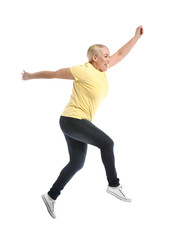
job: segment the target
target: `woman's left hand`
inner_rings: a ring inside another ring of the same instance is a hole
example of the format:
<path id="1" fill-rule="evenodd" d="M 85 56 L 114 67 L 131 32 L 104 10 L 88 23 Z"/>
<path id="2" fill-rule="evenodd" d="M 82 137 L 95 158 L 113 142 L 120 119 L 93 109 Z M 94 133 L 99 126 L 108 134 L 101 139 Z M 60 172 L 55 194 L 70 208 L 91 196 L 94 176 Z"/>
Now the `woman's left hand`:
<path id="1" fill-rule="evenodd" d="M 143 28 L 144 27 L 140 26 L 136 29 L 135 36 L 138 40 L 144 32 Z"/>

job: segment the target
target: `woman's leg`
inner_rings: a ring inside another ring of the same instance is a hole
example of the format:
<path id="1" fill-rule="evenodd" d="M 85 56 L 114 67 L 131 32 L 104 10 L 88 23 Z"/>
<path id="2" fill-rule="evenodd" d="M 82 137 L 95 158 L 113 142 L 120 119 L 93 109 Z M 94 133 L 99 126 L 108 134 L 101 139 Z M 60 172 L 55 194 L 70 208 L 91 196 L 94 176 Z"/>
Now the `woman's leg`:
<path id="1" fill-rule="evenodd" d="M 64 133 L 74 140 L 82 142 L 86 144 L 90 144 L 95 146 L 99 148 L 101 152 L 102 161 L 104 165 L 106 172 L 107 178 L 109 185 L 110 186 L 115 187 L 119 186 L 119 180 L 117 177 L 117 173 L 115 167 L 115 162 L 113 148 L 114 147 L 114 143 L 112 139 L 92 123 L 90 121 L 82 119 L 82 120 L 66 117 L 61 117 L 60 121 L 60 125 Z"/>
<path id="2" fill-rule="evenodd" d="M 73 139 L 66 135 L 65 136 L 67 142 L 70 159 L 69 163 L 64 167 L 56 181 L 53 185 L 48 194 L 52 199 L 56 200 L 56 198 L 60 195 L 61 189 L 62 191 L 64 187 L 74 175 L 74 174 L 82 168 L 84 164 L 87 150 L 87 144 L 84 143 Z"/>

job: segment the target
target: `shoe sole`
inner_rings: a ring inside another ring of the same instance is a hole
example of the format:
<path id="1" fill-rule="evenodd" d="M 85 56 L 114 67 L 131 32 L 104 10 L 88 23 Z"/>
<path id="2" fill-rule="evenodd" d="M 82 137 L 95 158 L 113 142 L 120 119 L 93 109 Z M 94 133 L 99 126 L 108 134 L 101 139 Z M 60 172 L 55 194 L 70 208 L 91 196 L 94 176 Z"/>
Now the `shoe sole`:
<path id="1" fill-rule="evenodd" d="M 108 193 L 123 201 L 127 202 L 131 202 L 132 200 L 127 198 L 123 198 L 119 196 L 111 191 L 107 189 L 107 193 Z"/>
<path id="2" fill-rule="evenodd" d="M 51 216 L 51 217 L 55 219 L 56 217 L 52 212 L 49 206 L 49 204 L 48 204 L 46 199 L 44 195 L 41 196 L 46 206 L 48 211 Z"/>

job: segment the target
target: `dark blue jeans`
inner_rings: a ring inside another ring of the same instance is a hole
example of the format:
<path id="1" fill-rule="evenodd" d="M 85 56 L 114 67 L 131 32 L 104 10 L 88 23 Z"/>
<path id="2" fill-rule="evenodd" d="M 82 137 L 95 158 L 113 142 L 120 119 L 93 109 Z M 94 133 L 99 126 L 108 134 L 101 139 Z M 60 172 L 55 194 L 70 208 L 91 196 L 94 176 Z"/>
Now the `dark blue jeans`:
<path id="1" fill-rule="evenodd" d="M 84 119 L 79 119 L 60 116 L 60 126 L 65 136 L 67 142 L 70 159 L 69 163 L 63 168 L 59 176 L 48 193 L 51 198 L 55 200 L 59 196 L 61 191 L 64 187 L 78 170 L 80 170 L 83 166 L 85 161 L 87 150 L 87 144 L 93 145 L 99 148 L 101 152 L 102 161 L 104 165 L 109 186 L 113 186 L 114 187 L 119 186 L 119 180 L 117 177 L 115 166 L 114 152 L 113 151 L 114 143 L 112 139 L 102 131 L 89 121 Z"/>

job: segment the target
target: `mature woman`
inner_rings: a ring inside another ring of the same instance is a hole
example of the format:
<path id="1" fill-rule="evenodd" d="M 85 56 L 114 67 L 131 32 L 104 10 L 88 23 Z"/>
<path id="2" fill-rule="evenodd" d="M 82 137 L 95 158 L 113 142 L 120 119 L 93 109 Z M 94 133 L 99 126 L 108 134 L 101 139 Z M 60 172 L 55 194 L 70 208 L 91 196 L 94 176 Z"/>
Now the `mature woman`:
<path id="1" fill-rule="evenodd" d="M 51 78 L 70 79 L 74 80 L 72 94 L 69 102 L 65 108 L 60 118 L 60 126 L 64 134 L 68 147 L 70 159 L 69 163 L 63 168 L 59 176 L 48 193 L 42 195 L 42 198 L 50 215 L 54 218 L 56 217 L 54 209 L 54 205 L 57 198 L 65 186 L 77 171 L 83 167 L 87 150 L 87 144 L 93 145 L 99 148 L 101 152 L 101 156 L 105 169 L 108 182 L 107 192 L 124 201 L 130 202 L 131 200 L 125 196 L 119 181 L 115 167 L 115 162 L 113 148 L 114 143 L 112 139 L 92 123 L 95 114 L 101 102 L 106 96 L 108 92 L 108 84 L 105 72 L 119 62 L 126 56 L 136 43 L 143 33 L 143 27 L 139 26 L 136 30 L 134 37 L 127 43 L 111 56 L 109 50 L 106 46 L 100 44 L 96 44 L 90 47 L 87 52 L 88 62 L 83 65 L 66 68 L 55 71 L 43 71 L 34 73 L 30 73 L 23 71 L 22 75 L 22 79 L 25 80 L 43 78 Z"/>

